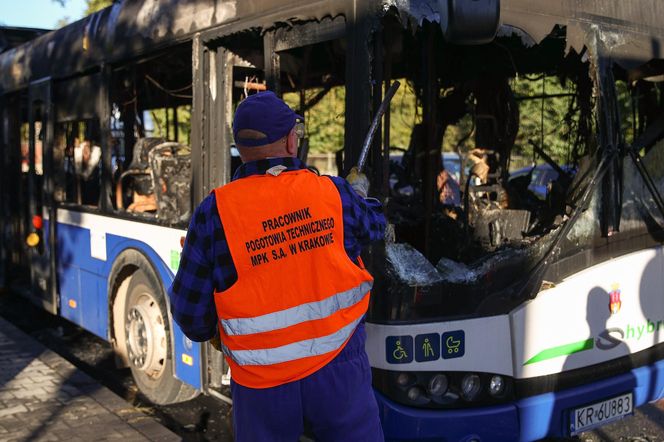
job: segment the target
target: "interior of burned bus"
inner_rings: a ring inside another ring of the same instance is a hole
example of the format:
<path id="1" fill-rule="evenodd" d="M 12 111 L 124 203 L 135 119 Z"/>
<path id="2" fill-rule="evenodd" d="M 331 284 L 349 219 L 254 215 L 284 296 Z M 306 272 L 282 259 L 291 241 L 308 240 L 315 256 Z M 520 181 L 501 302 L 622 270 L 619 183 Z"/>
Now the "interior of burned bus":
<path id="1" fill-rule="evenodd" d="M 112 172 L 112 203 L 114 211 L 140 218 L 154 219 L 170 224 L 185 226 L 191 214 L 190 190 L 191 172 L 191 116 L 192 96 L 191 43 L 186 43 L 144 60 L 118 67 L 112 72 L 111 99 L 112 103 L 111 126 Z"/>
<path id="2" fill-rule="evenodd" d="M 606 245 L 606 238 L 624 232 L 646 231 L 640 212 L 648 210 L 661 221 L 646 228 L 650 232 L 661 230 L 662 208 L 657 206 L 657 190 L 646 190 L 647 167 L 637 168 L 626 154 L 634 144 L 645 156 L 662 134 L 655 121 L 664 112 L 661 60 L 650 63 L 645 74 L 594 58 L 598 48 L 576 50 L 568 46 L 565 27 L 557 26 L 539 43 L 518 29 L 503 26 L 494 42 L 479 46 L 457 46 L 445 43 L 437 26 L 426 22 L 415 28 L 388 14 L 383 21 L 382 81 L 385 87 L 398 78 L 406 85 L 406 95 L 396 96 L 384 130 L 382 172 L 374 170 L 374 183 L 379 181 L 389 223 L 394 227 L 395 240 L 384 247 L 386 265 L 379 274 L 369 317 L 374 321 L 428 320 L 432 318 L 504 313 L 566 276 L 596 262 L 587 257 Z M 417 108 L 406 122 L 398 100 L 412 99 Z M 638 138 L 649 130 L 653 133 L 648 141 Z M 406 123 L 408 138 L 398 137 Z M 610 161 L 606 158 L 608 150 L 616 152 Z M 626 202 L 633 212 L 621 209 Z"/>

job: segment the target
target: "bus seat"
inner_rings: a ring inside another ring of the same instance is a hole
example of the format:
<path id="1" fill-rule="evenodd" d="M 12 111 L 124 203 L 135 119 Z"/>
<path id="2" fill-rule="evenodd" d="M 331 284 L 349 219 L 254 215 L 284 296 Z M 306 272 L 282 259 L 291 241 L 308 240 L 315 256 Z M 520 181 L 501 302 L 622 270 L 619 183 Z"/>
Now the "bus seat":
<path id="1" fill-rule="evenodd" d="M 190 216 L 191 156 L 191 147 L 174 142 L 166 142 L 157 146 L 149 152 L 148 156 L 152 174 L 157 203 L 157 217 L 173 222 L 186 222 Z"/>
<path id="2" fill-rule="evenodd" d="M 116 184 L 116 209 L 125 209 L 124 198 L 126 190 L 131 189 L 131 203 L 125 210 L 129 211 L 142 213 L 147 212 L 155 212 L 157 209 L 156 198 L 154 194 L 154 183 L 150 169 L 148 155 L 150 151 L 166 141 L 162 138 L 156 137 L 149 137 L 145 138 L 139 138 L 136 142 L 133 149 L 132 161 L 127 170 L 120 175 Z"/>

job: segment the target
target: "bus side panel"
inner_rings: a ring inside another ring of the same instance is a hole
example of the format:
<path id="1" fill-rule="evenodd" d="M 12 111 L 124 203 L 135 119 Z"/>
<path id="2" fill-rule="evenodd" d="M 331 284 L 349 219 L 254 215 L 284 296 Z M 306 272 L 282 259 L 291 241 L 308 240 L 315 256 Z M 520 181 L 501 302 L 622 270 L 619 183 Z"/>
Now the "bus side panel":
<path id="1" fill-rule="evenodd" d="M 180 230 L 93 214 L 59 209 L 57 229 L 57 269 L 60 286 L 61 312 L 64 317 L 108 341 L 110 335 L 108 331 L 109 311 L 108 279 L 114 262 L 122 251 L 132 248 L 144 254 L 152 264 L 165 289 L 169 288 L 179 264 L 180 238 L 184 233 Z M 172 320 L 175 377 L 195 388 L 201 389 L 201 344 L 191 342 Z M 147 244 L 154 244 L 154 248 Z"/>
<path id="2" fill-rule="evenodd" d="M 197 389 L 201 389 L 201 344 L 193 342 L 183 334 L 180 328 L 171 318 L 171 328 L 173 335 L 174 350 L 173 355 L 175 366 L 175 377 Z M 107 234 L 106 239 L 109 252 L 105 274 L 110 274 L 112 264 L 122 251 L 131 248 L 141 251 L 152 263 L 166 290 L 170 287 L 174 277 L 173 272 L 177 270 L 167 266 L 162 258 L 153 249 L 143 242 L 112 234 Z M 176 262 L 170 263 L 176 267 Z"/>
<path id="3" fill-rule="evenodd" d="M 91 332 L 104 339 L 108 339 L 108 321 L 106 305 L 105 278 L 101 270 L 101 261 L 92 257 L 90 250 L 90 233 L 88 229 L 58 222 L 56 232 L 58 248 L 57 253 L 57 269 L 60 286 L 60 309 L 62 316 Z"/>
<path id="4" fill-rule="evenodd" d="M 175 373 L 177 378 L 197 389 L 201 389 L 201 348 L 202 344 L 193 342 L 183 334 L 179 326 L 172 321 L 174 343 Z"/>
<path id="5" fill-rule="evenodd" d="M 81 297 L 86 300 L 82 304 L 81 308 L 82 320 L 82 326 L 103 339 L 108 339 L 108 313 L 105 289 L 106 287 L 105 278 L 82 269 L 80 273 L 81 291 Z"/>

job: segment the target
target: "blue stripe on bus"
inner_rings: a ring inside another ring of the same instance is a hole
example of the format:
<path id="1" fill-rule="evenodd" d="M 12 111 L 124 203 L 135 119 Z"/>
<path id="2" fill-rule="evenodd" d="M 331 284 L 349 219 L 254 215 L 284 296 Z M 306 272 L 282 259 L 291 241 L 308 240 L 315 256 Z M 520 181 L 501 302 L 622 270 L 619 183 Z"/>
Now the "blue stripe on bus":
<path id="1" fill-rule="evenodd" d="M 664 361 L 659 361 L 651 365 L 638 368 L 621 375 L 573 388 L 526 398 L 516 402 L 496 406 L 472 408 L 457 410 L 426 410 L 403 406 L 392 401 L 380 393 L 376 393 L 386 441 L 426 440 L 433 441 L 469 441 L 475 439 L 479 441 L 532 441 L 547 437 L 566 437 L 569 433 L 569 415 L 573 409 L 626 393 L 632 392 L 635 408 L 664 397 Z"/>

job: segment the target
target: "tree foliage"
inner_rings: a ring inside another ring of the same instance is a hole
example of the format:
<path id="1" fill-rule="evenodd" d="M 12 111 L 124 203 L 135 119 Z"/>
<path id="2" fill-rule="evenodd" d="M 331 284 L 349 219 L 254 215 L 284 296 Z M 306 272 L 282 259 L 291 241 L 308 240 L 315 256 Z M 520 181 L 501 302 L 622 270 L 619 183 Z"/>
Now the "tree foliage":
<path id="1" fill-rule="evenodd" d="M 562 165 L 569 162 L 578 116 L 578 111 L 574 96 L 574 85 L 569 81 L 561 83 L 557 76 L 542 76 L 535 78 L 518 77 L 511 81 L 511 86 L 519 105 L 519 129 L 512 154 L 530 161 L 535 160 L 531 141 L 539 145 L 543 143 L 545 151 Z M 345 90 L 342 85 L 333 89 L 304 115 L 312 153 L 334 152 L 342 148 L 344 143 L 345 99 Z M 411 83 L 401 78 L 402 87 L 398 90 L 391 103 L 390 138 L 390 146 L 404 149 L 408 147 L 412 130 L 422 119 L 422 110 Z M 473 100 L 471 95 L 469 106 L 470 112 L 456 124 L 446 127 L 442 151 L 454 151 L 458 143 L 463 153 L 474 148 L 472 113 Z M 299 108 L 299 95 L 295 93 L 286 93 L 283 98 L 294 109 Z M 305 94 L 308 100 L 318 93 L 321 89 L 311 89 Z"/>
<path id="2" fill-rule="evenodd" d="M 157 137 L 162 137 L 170 141 L 176 141 L 182 144 L 190 145 L 191 139 L 191 105 L 177 106 L 178 134 L 177 140 L 175 140 L 175 132 L 173 123 L 174 118 L 172 109 L 161 108 L 151 110 L 150 114 L 154 124 L 154 132 L 150 135 Z"/>
<path id="3" fill-rule="evenodd" d="M 87 5 L 86 9 L 84 13 L 86 16 L 105 8 L 113 4 L 114 0 L 86 0 Z"/>

